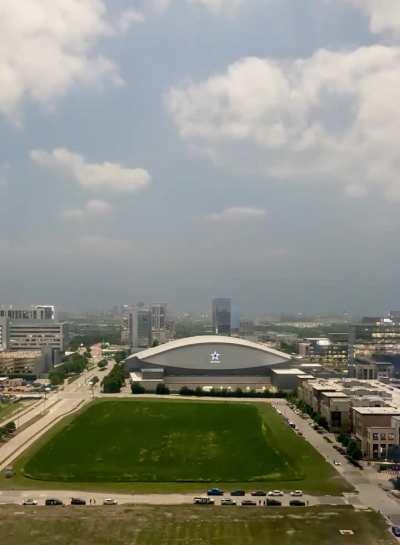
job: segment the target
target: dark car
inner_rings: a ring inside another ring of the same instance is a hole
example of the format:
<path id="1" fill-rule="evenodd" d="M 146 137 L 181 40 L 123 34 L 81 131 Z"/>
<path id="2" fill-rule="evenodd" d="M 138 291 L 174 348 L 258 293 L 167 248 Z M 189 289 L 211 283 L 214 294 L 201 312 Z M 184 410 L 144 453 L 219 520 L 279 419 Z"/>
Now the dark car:
<path id="1" fill-rule="evenodd" d="M 219 496 L 224 495 L 224 491 L 218 488 L 212 488 L 208 490 L 207 493 L 208 496 Z"/>
<path id="2" fill-rule="evenodd" d="M 46 506 L 55 505 L 61 506 L 64 505 L 62 501 L 60 499 L 54 498 L 48 498 L 45 500 L 45 504 Z"/>
<path id="3" fill-rule="evenodd" d="M 235 490 L 230 493 L 231 496 L 245 496 L 245 491 L 243 490 Z"/>
<path id="4" fill-rule="evenodd" d="M 256 490 L 256 491 L 251 492 L 251 496 L 265 496 L 268 494 L 264 491 L 260 490 Z"/>
<path id="5" fill-rule="evenodd" d="M 281 506 L 282 504 L 282 502 L 278 500 L 270 498 L 269 497 L 266 501 L 266 505 L 269 506 Z"/>
<path id="6" fill-rule="evenodd" d="M 257 502 L 253 500 L 244 500 L 241 502 L 241 506 L 256 506 L 257 504 Z"/>
<path id="7" fill-rule="evenodd" d="M 306 505 L 305 501 L 296 499 L 297 500 L 291 500 L 289 503 L 290 506 L 304 506 Z"/>
<path id="8" fill-rule="evenodd" d="M 71 500 L 70 504 L 73 505 L 86 505 L 86 500 L 81 498 L 71 498 Z"/>
<path id="9" fill-rule="evenodd" d="M 392 532 L 396 537 L 400 537 L 400 527 L 398 526 L 392 526 Z"/>

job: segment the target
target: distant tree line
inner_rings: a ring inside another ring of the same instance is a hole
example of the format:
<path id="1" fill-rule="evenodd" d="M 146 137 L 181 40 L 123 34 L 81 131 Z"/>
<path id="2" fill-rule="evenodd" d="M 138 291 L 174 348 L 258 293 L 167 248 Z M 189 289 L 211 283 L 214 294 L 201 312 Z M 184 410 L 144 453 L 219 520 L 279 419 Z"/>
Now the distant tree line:
<path id="1" fill-rule="evenodd" d="M 82 355 L 75 353 L 66 358 L 63 363 L 52 369 L 49 373 L 49 379 L 52 385 L 57 385 L 62 384 L 67 377 L 71 375 L 78 374 L 82 373 L 87 366 L 89 357 L 88 353 Z"/>
<path id="2" fill-rule="evenodd" d="M 121 335 L 120 328 L 108 328 L 104 329 L 94 330 L 84 335 L 77 335 L 72 338 L 69 344 L 69 349 L 73 351 L 77 350 L 81 345 L 86 346 L 90 346 L 94 344 L 101 343 L 119 344 Z"/>
<path id="3" fill-rule="evenodd" d="M 269 392 L 271 391 L 258 392 L 254 390 L 243 390 L 239 388 L 235 390 L 221 389 L 212 389 L 209 391 L 204 391 L 200 386 L 193 390 L 185 386 L 179 390 L 179 395 L 185 396 L 206 397 L 218 397 L 231 398 L 235 397 L 250 398 L 283 398 L 287 395 L 283 392 Z M 170 395 L 170 390 L 164 383 L 158 383 L 155 393 L 159 395 Z M 142 394 L 146 393 L 146 389 L 138 383 L 136 382 L 131 385 L 132 394 Z"/>

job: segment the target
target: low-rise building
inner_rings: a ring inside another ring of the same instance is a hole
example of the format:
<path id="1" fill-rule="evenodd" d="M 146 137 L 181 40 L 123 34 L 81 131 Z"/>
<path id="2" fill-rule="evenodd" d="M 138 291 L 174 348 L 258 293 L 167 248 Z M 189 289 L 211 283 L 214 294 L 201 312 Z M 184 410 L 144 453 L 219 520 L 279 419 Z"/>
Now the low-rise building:
<path id="1" fill-rule="evenodd" d="M 321 393 L 321 401 L 320 406 L 321 410 L 321 414 L 326 420 L 331 431 L 336 432 L 347 432 L 351 430 L 350 411 L 352 400 L 348 395 L 343 392 L 328 392 L 326 391 Z"/>
<path id="2" fill-rule="evenodd" d="M 382 448 L 386 453 L 390 445 L 396 444 L 396 438 L 391 430 L 392 428 L 392 417 L 400 416 L 400 409 L 386 406 L 384 407 L 353 407 L 351 408 L 353 434 L 358 441 L 364 457 L 370 459 L 374 459 L 374 453 L 382 452 Z"/>
<path id="3" fill-rule="evenodd" d="M 297 368 L 293 368 L 281 369 L 277 368 L 271 370 L 271 383 L 277 390 L 282 391 L 295 391 L 298 383 L 298 377 L 306 374 L 301 370 Z"/>

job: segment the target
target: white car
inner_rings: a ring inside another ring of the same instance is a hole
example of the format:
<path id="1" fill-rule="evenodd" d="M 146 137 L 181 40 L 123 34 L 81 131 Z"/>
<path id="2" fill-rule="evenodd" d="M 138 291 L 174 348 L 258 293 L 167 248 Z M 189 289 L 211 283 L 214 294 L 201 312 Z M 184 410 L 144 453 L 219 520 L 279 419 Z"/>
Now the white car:
<path id="1" fill-rule="evenodd" d="M 103 505 L 117 505 L 117 501 L 115 499 L 111 498 L 106 498 L 105 500 L 104 498 Z"/>
<path id="2" fill-rule="evenodd" d="M 236 502 L 230 498 L 223 498 L 221 501 L 221 506 L 224 505 L 236 505 Z"/>
<path id="3" fill-rule="evenodd" d="M 290 495 L 294 497 L 298 497 L 303 496 L 303 491 L 299 490 L 295 490 L 291 492 Z"/>
<path id="4" fill-rule="evenodd" d="M 282 496 L 285 494 L 282 491 L 278 490 L 272 490 L 274 491 L 269 491 L 267 495 L 270 496 Z"/>
<path id="5" fill-rule="evenodd" d="M 341 466 L 341 462 L 340 462 L 336 460 L 333 461 L 335 462 L 333 462 L 335 466 Z"/>
<path id="6" fill-rule="evenodd" d="M 23 505 L 35 506 L 39 504 L 38 503 L 35 499 L 31 498 L 28 498 L 23 501 Z"/>

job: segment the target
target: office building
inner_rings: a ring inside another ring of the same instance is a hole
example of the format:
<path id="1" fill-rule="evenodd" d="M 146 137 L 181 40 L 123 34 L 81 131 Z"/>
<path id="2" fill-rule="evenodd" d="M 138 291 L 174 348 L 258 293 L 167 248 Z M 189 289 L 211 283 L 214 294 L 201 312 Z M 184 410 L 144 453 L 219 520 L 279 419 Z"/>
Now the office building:
<path id="1" fill-rule="evenodd" d="M 56 320 L 56 310 L 54 305 L 4 305 L 4 304 L 0 306 L 0 318 L 7 318 L 12 321 L 21 320 Z"/>
<path id="2" fill-rule="evenodd" d="M 167 319 L 167 304 L 162 303 L 160 304 L 152 304 L 150 308 L 151 312 L 152 339 L 156 340 L 160 343 L 164 343 L 168 340 Z"/>
<path id="3" fill-rule="evenodd" d="M 150 308 L 136 306 L 131 308 L 128 314 L 129 316 L 128 322 L 129 332 L 129 343 L 130 349 L 134 351 L 142 348 L 146 348 L 152 346 L 152 314 Z"/>
<path id="4" fill-rule="evenodd" d="M 49 347 L 44 347 L 39 350 L 24 350 L 12 351 L 8 350 L 0 352 L 0 375 L 10 377 L 24 377 L 33 375 L 38 376 L 45 373 L 54 366 L 55 363 L 59 363 L 59 359 L 54 362 L 54 355 L 53 350 Z"/>
<path id="5" fill-rule="evenodd" d="M 212 302 L 212 313 L 213 333 L 217 335 L 231 335 L 231 299 L 225 298 L 215 298 Z"/>
<path id="6" fill-rule="evenodd" d="M 0 352 L 7 349 L 8 343 L 8 319 L 3 317 L 2 319 L 0 316 Z"/>
<path id="7" fill-rule="evenodd" d="M 128 345 L 129 343 L 129 314 L 132 308 L 128 305 L 124 305 L 122 308 L 121 319 L 121 344 L 124 345 Z"/>
<path id="8" fill-rule="evenodd" d="M 297 345 L 299 355 L 305 358 L 309 361 L 314 362 L 328 364 L 339 367 L 345 366 L 348 362 L 349 344 L 348 333 L 332 333 L 324 337 L 306 338 Z"/>
<path id="9" fill-rule="evenodd" d="M 43 347 L 47 346 L 60 352 L 65 352 L 68 342 L 68 331 L 66 323 L 61 323 L 50 320 L 34 320 L 30 321 L 20 320 L 9 321 L 8 332 L 8 348 L 11 350 L 39 350 Z"/>
<path id="10" fill-rule="evenodd" d="M 349 336 L 349 362 L 352 363 L 358 359 L 373 359 L 378 361 L 382 361 L 382 357 L 392 356 L 400 356 L 400 323 L 388 318 L 383 318 L 367 317 L 362 319 L 361 323 L 353 326 Z"/>

